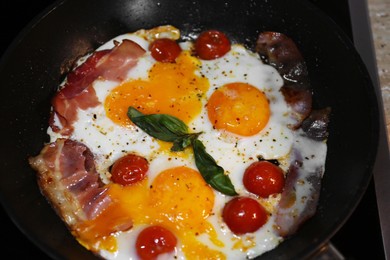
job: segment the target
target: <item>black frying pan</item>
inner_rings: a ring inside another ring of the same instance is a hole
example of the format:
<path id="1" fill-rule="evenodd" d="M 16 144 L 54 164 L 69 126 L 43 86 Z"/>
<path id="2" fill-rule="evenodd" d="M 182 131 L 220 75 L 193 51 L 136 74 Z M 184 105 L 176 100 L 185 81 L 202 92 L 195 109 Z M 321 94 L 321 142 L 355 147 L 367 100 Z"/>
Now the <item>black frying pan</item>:
<path id="1" fill-rule="evenodd" d="M 239 0 L 235 1 L 207 0 L 176 1 L 172 0 L 82 0 L 58 1 L 30 24 L 16 39 L 2 58 L 0 65 L 0 76 L 2 88 L 1 110 L 2 114 L 2 134 L 0 186 L 1 201 L 10 216 L 26 236 L 51 257 L 58 259 L 91 259 L 95 257 L 76 242 L 39 192 L 34 171 L 28 166 L 27 157 L 38 153 L 47 139 L 46 131 L 51 98 L 67 67 L 75 58 L 92 50 L 116 35 L 142 28 L 147 28 L 165 24 L 171 24 L 181 29 L 183 35 L 211 28 L 225 31 L 233 41 L 242 42 L 252 48 L 259 32 L 269 30 L 282 32 L 294 39 L 306 60 L 314 92 L 314 106 L 319 108 L 328 106 L 332 108 L 326 168 L 317 214 L 303 225 L 297 234 L 288 239 L 275 249 L 263 255 L 260 259 L 289 259 L 306 258 L 327 242 L 339 229 L 355 209 L 366 189 L 371 177 L 378 144 L 378 109 L 373 87 L 366 69 L 350 41 L 339 28 L 307 1 L 271 0 Z"/>

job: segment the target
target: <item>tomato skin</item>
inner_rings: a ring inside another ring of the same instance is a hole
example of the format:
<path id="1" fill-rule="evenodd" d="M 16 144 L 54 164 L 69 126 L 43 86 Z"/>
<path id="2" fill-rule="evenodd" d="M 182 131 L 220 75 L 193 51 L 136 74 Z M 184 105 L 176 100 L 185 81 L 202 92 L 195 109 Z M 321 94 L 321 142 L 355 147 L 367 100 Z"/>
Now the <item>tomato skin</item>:
<path id="1" fill-rule="evenodd" d="M 111 180 L 116 183 L 123 185 L 128 185 L 133 184 L 144 179 L 149 168 L 148 161 L 143 157 L 133 154 L 127 154 L 116 161 L 113 165 L 111 169 Z"/>
<path id="2" fill-rule="evenodd" d="M 266 161 L 258 161 L 250 165 L 245 171 L 243 177 L 243 183 L 245 187 L 248 191 L 257 195 L 261 197 L 266 198 L 271 195 L 282 192 L 285 182 L 284 174 L 282 169 L 276 165 L 270 162 Z"/>
<path id="3" fill-rule="evenodd" d="M 178 57 L 181 52 L 181 48 L 177 42 L 171 39 L 165 38 L 159 38 L 161 39 L 157 39 L 152 42 L 149 48 L 151 52 L 152 57 L 156 60 L 162 62 L 169 63 L 173 63 L 177 57 Z"/>
<path id="4" fill-rule="evenodd" d="M 209 30 L 201 33 L 198 37 L 195 42 L 195 50 L 198 56 L 202 59 L 206 60 L 210 60 L 215 59 L 221 57 L 227 53 L 231 49 L 231 45 L 230 41 L 226 35 L 222 32 L 215 30 Z"/>
<path id="5" fill-rule="evenodd" d="M 158 255 L 165 253 L 172 252 L 177 244 L 177 240 L 174 234 L 170 231 L 160 226 L 149 226 L 140 232 L 137 238 L 136 243 L 136 249 L 137 253 L 142 260 L 148 260 L 157 259 Z"/>
<path id="6" fill-rule="evenodd" d="M 222 215 L 223 219 L 229 228 L 232 232 L 238 235 L 255 232 L 266 223 L 268 219 L 268 215 L 266 211 L 263 206 L 259 204 L 256 200 L 248 197 L 236 197 L 231 200 L 225 204 Z"/>

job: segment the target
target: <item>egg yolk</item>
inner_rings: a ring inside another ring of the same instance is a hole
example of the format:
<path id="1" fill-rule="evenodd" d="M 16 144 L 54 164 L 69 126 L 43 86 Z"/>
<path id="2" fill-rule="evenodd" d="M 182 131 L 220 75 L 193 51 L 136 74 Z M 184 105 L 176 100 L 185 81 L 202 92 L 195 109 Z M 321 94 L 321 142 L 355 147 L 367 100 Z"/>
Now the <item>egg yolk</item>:
<path id="1" fill-rule="evenodd" d="M 139 79 L 127 81 L 118 86 L 110 92 L 105 101 L 105 108 L 107 116 L 115 123 L 124 126 L 128 126 L 131 124 L 130 120 L 127 116 L 128 107 L 133 106 L 143 113 L 148 114 L 156 113 L 163 114 L 169 114 L 177 117 L 186 123 L 188 123 L 199 114 L 202 108 L 201 98 L 209 87 L 209 83 L 207 79 L 199 76 L 195 73 L 201 62 L 196 58 L 191 56 L 188 51 L 182 51 L 174 63 L 168 63 L 156 62 L 149 71 L 147 79 Z"/>
<path id="2" fill-rule="evenodd" d="M 114 183 L 108 184 L 108 191 L 113 203 L 95 219 L 89 222 L 81 232 L 81 243 L 89 249 L 93 244 L 95 248 L 105 249 L 114 252 L 117 248 L 115 238 L 108 233 L 108 228 L 116 227 L 120 228 L 122 224 L 131 219 L 134 227 L 138 225 L 160 225 L 172 231 L 180 241 L 181 248 L 188 259 L 226 259 L 222 252 L 212 249 L 196 238 L 201 235 L 206 235 L 211 243 L 218 247 L 222 247 L 223 243 L 217 238 L 217 234 L 211 223 L 207 222 L 207 217 L 213 214 L 214 198 L 214 193 L 212 189 L 204 180 L 198 171 L 183 166 L 168 169 L 158 174 L 151 184 L 147 178 L 142 181 L 129 186 L 122 186 Z"/>
<path id="3" fill-rule="evenodd" d="M 225 85 L 213 92 L 208 102 L 207 106 L 208 116 L 210 121 L 216 129 L 222 129 L 232 133 L 244 136 L 251 136 L 261 131 L 267 125 L 270 115 L 270 110 L 269 103 L 265 94 L 255 87 L 246 83 L 231 83 Z"/>

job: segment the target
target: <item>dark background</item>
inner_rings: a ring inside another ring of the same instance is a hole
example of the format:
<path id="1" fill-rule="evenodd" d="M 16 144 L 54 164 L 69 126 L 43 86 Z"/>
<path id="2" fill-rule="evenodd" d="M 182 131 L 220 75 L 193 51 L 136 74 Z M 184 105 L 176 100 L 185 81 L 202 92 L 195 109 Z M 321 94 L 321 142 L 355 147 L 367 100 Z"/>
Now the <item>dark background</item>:
<path id="1" fill-rule="evenodd" d="M 372 180 L 359 205 L 343 227 L 341 228 L 331 240 L 332 243 L 346 259 L 385 259 L 379 222 L 374 185 Z M 0 55 L 2 55 L 10 44 L 30 21 L 55 1 L 51 0 L 38 0 L 28 1 L 20 0 L 6 1 L 2 0 L 0 4 L 0 9 L 2 13 L 0 16 L 0 22 L 2 30 L 0 34 Z M 40 259 L 48 259 L 48 256 L 33 244 L 14 224 L 2 207 L 0 207 L 1 239 L 2 255 L 11 255 L 13 259 L 31 258 Z M 351 28 L 348 4 L 348 0 L 310 0 L 327 14 L 352 38 Z"/>

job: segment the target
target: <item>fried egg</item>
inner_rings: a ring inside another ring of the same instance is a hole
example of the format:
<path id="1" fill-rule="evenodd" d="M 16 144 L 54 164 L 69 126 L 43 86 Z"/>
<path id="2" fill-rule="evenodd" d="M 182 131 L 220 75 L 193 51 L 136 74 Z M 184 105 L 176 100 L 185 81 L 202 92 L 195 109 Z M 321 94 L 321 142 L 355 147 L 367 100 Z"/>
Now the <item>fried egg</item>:
<path id="1" fill-rule="evenodd" d="M 96 167 L 102 180 L 109 188 L 109 193 L 115 202 L 109 209 L 87 224 L 96 227 L 84 232 L 78 240 L 85 247 L 96 252 L 105 259 L 139 259 L 135 249 L 136 237 L 145 226 L 157 224 L 171 230 L 178 237 L 178 244 L 173 252 L 162 255 L 158 259 L 242 259 L 253 258 L 276 247 L 284 239 L 275 233 L 273 214 L 281 194 L 264 199 L 257 198 L 245 189 L 242 180 L 245 169 L 259 159 L 278 160 L 282 169 L 287 171 L 292 147 L 298 136 L 289 126 L 292 122 L 291 111 L 280 91 L 284 81 L 276 69 L 262 62 L 258 54 L 237 43 L 232 44 L 230 51 L 222 57 L 212 60 L 203 60 L 193 55 L 193 41 L 180 42 L 182 51 L 175 63 L 159 63 L 150 55 L 149 46 L 154 39 L 163 37 L 177 40 L 181 37 L 179 30 L 171 26 L 163 26 L 150 30 L 142 30 L 117 36 L 96 50 L 110 49 L 117 43 L 127 39 L 134 41 L 147 50 L 134 67 L 128 71 L 126 79 L 119 83 L 100 78 L 93 82 L 93 87 L 101 105 L 84 110 L 78 109 L 77 116 L 78 120 L 73 124 L 74 130 L 70 138 L 84 143 L 94 154 Z M 127 115 L 127 110 L 131 105 L 146 114 L 167 114 L 175 116 L 187 124 L 191 132 L 202 132 L 199 137 L 208 152 L 229 176 L 238 194 L 256 198 L 269 212 L 268 222 L 255 232 L 238 236 L 231 232 L 224 222 L 221 215 L 222 208 L 232 198 L 211 188 L 204 180 L 196 167 L 191 149 L 178 152 L 171 152 L 171 144 L 155 139 L 134 125 Z M 147 178 L 133 185 L 123 186 L 110 182 L 110 168 L 114 162 L 128 153 L 135 153 L 147 159 L 149 163 Z M 132 218 L 133 227 L 129 230 L 106 235 L 104 226 L 115 225 L 116 221 L 125 217 Z M 52 142 L 62 136 L 48 129 Z M 317 161 L 322 165 L 325 155 L 323 147 Z M 79 60 L 80 65 L 87 56 Z"/>

